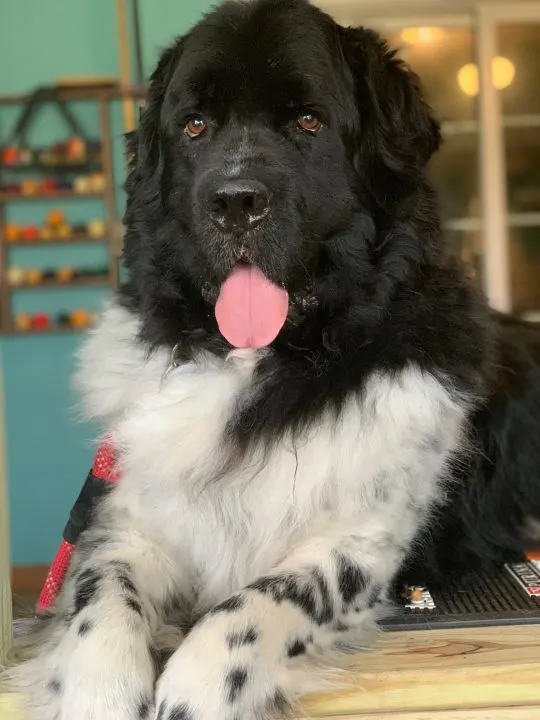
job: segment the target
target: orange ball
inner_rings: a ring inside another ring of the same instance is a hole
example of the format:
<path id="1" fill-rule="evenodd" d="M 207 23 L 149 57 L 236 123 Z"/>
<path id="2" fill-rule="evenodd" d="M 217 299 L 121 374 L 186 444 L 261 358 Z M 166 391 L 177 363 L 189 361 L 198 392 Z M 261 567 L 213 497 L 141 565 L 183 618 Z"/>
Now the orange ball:
<path id="1" fill-rule="evenodd" d="M 74 268 L 67 266 L 63 266 L 57 269 L 57 277 L 60 282 L 64 282 L 69 283 L 73 279 L 74 275 Z"/>
<path id="2" fill-rule="evenodd" d="M 7 242 L 15 242 L 19 240 L 21 236 L 21 229 L 19 226 L 12 224 L 8 224 L 5 229 L 4 234 L 5 238 Z"/>
<path id="3" fill-rule="evenodd" d="M 42 279 L 43 275 L 41 270 L 37 268 L 31 268 L 26 271 L 25 279 L 28 284 L 32 285 L 36 285 L 40 283 Z"/>
<path id="4" fill-rule="evenodd" d="M 14 317 L 14 322 L 15 328 L 20 331 L 25 332 L 31 329 L 32 325 L 32 319 L 30 315 L 26 314 L 20 314 Z"/>
<path id="5" fill-rule="evenodd" d="M 51 210 L 47 216 L 47 224 L 52 227 L 56 227 L 61 225 L 65 223 L 65 215 L 62 211 L 58 210 Z"/>
<path id="6" fill-rule="evenodd" d="M 92 320 L 90 313 L 85 309 L 81 308 L 73 311 L 70 315 L 71 325 L 76 328 L 81 329 L 87 328 L 91 324 Z"/>

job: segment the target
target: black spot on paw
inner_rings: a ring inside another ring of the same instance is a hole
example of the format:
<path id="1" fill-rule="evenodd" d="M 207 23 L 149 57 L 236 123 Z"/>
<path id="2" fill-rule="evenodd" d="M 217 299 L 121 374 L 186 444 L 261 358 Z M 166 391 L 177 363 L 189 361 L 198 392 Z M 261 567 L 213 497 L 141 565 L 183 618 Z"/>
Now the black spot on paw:
<path id="1" fill-rule="evenodd" d="M 78 635 L 80 636 L 84 636 L 88 634 L 91 630 L 93 628 L 93 624 L 89 621 L 82 621 L 79 626 L 78 631 Z"/>
<path id="2" fill-rule="evenodd" d="M 337 632 L 346 632 L 350 630 L 350 627 L 344 623 L 340 621 L 337 621 L 334 626 L 334 630 Z"/>
<path id="3" fill-rule="evenodd" d="M 148 720 L 150 716 L 152 709 L 152 699 L 148 696 L 144 696 L 138 701 L 137 712 L 137 720 Z"/>
<path id="4" fill-rule="evenodd" d="M 302 641 L 297 639 L 287 646 L 287 656 L 290 658 L 296 657 L 300 655 L 305 654 L 306 650 L 306 644 Z"/>
<path id="5" fill-rule="evenodd" d="M 48 682 L 47 687 L 52 694 L 56 695 L 60 695 L 62 691 L 62 685 L 60 681 L 56 678 L 54 678 Z"/>
<path id="6" fill-rule="evenodd" d="M 331 597 L 327 582 L 320 570 L 314 569 L 306 576 L 284 575 L 261 578 L 250 585 L 249 588 L 271 597 L 278 604 L 284 601 L 288 601 L 296 606 L 319 625 L 329 622 L 333 615 L 333 609 Z"/>
<path id="7" fill-rule="evenodd" d="M 91 569 L 86 569 L 76 578 L 75 594 L 74 601 L 73 616 L 77 615 L 93 601 L 98 591 L 100 582 L 102 578 L 101 574 L 96 571 Z"/>
<path id="8" fill-rule="evenodd" d="M 229 672 L 226 678 L 226 684 L 228 700 L 230 703 L 234 703 L 242 693 L 248 677 L 247 669 L 238 667 Z"/>
<path id="9" fill-rule="evenodd" d="M 258 640 L 258 634 L 255 629 L 256 628 L 251 627 L 243 631 L 229 633 L 226 638 L 226 641 L 229 649 L 237 648 L 248 645 L 252 645 Z"/>
<path id="10" fill-rule="evenodd" d="M 379 584 L 376 584 L 370 589 L 367 604 L 368 608 L 372 608 L 380 601 L 383 590 L 383 586 Z"/>
<path id="11" fill-rule="evenodd" d="M 168 716 L 167 715 L 167 720 L 193 720 L 194 716 L 193 712 L 185 702 L 180 705 L 178 705 L 172 708 Z"/>
<path id="12" fill-rule="evenodd" d="M 365 576 L 359 566 L 351 561 L 347 556 L 340 554 L 337 556 L 338 582 L 338 588 L 344 602 L 348 604 L 354 600 L 361 592 L 365 590 L 367 584 Z"/>
<path id="13" fill-rule="evenodd" d="M 123 589 L 138 598 L 138 591 L 136 587 L 130 577 L 125 573 L 119 573 L 117 577 L 118 581 Z"/>
<path id="14" fill-rule="evenodd" d="M 281 690 L 277 690 L 274 694 L 269 700 L 267 704 L 267 709 L 271 712 L 276 712 L 282 714 L 286 714 L 289 709 L 289 704 L 285 695 Z"/>
<path id="15" fill-rule="evenodd" d="M 137 599 L 128 596 L 124 598 L 126 605 L 138 615 L 142 618 L 143 616 L 143 610 L 141 605 Z"/>
<path id="16" fill-rule="evenodd" d="M 209 612 L 209 614 L 214 614 L 222 612 L 235 612 L 243 608 L 245 604 L 244 598 L 240 595 L 236 595 L 229 598 L 212 608 Z"/>

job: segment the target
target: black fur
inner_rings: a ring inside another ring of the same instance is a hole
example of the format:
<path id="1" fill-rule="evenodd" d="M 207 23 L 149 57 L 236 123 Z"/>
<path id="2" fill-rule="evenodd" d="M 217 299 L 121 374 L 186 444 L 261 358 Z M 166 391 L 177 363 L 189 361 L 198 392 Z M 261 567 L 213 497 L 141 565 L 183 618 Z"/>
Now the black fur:
<path id="1" fill-rule="evenodd" d="M 243 690 L 248 678 L 248 674 L 246 668 L 238 667 L 228 673 L 225 680 L 227 691 L 228 702 L 232 704 L 237 701 Z"/>
<path id="2" fill-rule="evenodd" d="M 172 708 L 168 716 L 168 720 L 194 720 L 194 715 L 186 703 L 176 706 Z"/>
<path id="3" fill-rule="evenodd" d="M 210 612 L 211 614 L 215 614 L 221 612 L 235 612 L 243 608 L 245 603 L 244 598 L 240 595 L 234 595 L 212 608 Z"/>
<path id="4" fill-rule="evenodd" d="M 306 645 L 304 641 L 297 639 L 288 645 L 287 650 L 287 656 L 290 658 L 296 657 L 300 655 L 305 654 L 306 650 Z"/>
<path id="5" fill-rule="evenodd" d="M 94 600 L 99 588 L 99 585 L 102 579 L 100 573 L 91 569 L 86 569 L 80 573 L 76 581 L 76 586 L 73 612 L 73 616 L 75 616 L 90 604 Z"/>
<path id="6" fill-rule="evenodd" d="M 367 582 L 363 572 L 358 565 L 352 562 L 349 558 L 344 555 L 339 555 L 337 559 L 338 575 L 338 585 L 339 591 L 345 604 L 351 603 L 359 594 L 365 590 Z"/>
<path id="7" fill-rule="evenodd" d="M 373 371 L 397 372 L 410 362 L 445 379 L 451 389 L 472 394 L 480 400 L 471 431 L 473 452 L 457 459 L 450 502 L 417 544 L 417 555 L 408 559 L 408 572 L 420 571 L 424 581 L 451 571 L 459 573 L 523 555 L 522 529 L 531 517 L 540 517 L 540 417 L 540 329 L 489 312 L 481 295 L 468 279 L 460 262 L 449 254 L 441 228 L 436 198 L 426 179 L 426 165 L 440 143 L 439 128 L 424 100 L 418 79 L 375 32 L 362 28 L 344 29 L 303 0 L 259 0 L 249 3 L 228 2 L 165 51 L 151 79 L 148 101 L 137 131 L 128 138 L 130 169 L 127 185 L 125 261 L 130 280 L 119 290 L 120 301 L 142 318 L 142 340 L 150 347 L 179 345 L 182 358 L 190 358 L 199 346 L 221 356 L 230 348 L 218 331 L 213 308 L 220 285 L 240 259 L 256 264 L 270 279 L 288 288 L 292 306 L 285 326 L 258 368 L 256 401 L 242 408 L 230 428 L 230 439 L 240 456 L 253 442 L 277 443 L 285 431 L 300 430 L 316 420 L 324 409 L 339 410 L 350 390 L 359 390 Z M 241 236 L 220 231 L 209 222 L 205 198 L 233 162 L 241 162 L 244 176 L 264 183 L 272 196 L 269 215 L 256 229 Z M 309 615 L 321 616 L 316 600 L 325 590 L 312 584 L 301 591 L 293 580 L 281 597 L 293 598 Z M 296 116 L 309 108 L 324 124 L 313 136 L 297 129 Z M 200 113 L 208 123 L 208 130 L 194 141 L 183 130 L 193 113 Z M 249 149 L 239 158 L 241 139 Z M 270 579 L 262 591 L 276 591 Z M 235 610 L 230 601 L 219 610 Z"/>
<path id="8" fill-rule="evenodd" d="M 255 629 L 256 628 L 251 627 L 246 630 L 240 632 L 230 633 L 226 638 L 229 649 L 238 648 L 247 645 L 254 645 L 258 638 L 258 634 Z"/>
<path id="9" fill-rule="evenodd" d="M 283 575 L 260 578 L 250 585 L 249 588 L 269 596 L 277 603 L 288 602 L 294 605 L 307 615 L 315 622 L 320 625 L 330 622 L 333 617 L 332 601 L 326 580 L 318 569 L 313 569 L 309 575 L 300 577 L 292 575 Z"/>
<path id="10" fill-rule="evenodd" d="M 82 621 L 78 629 L 78 635 L 80 636 L 84 636 L 88 634 L 91 630 L 93 626 L 93 625 L 90 621 L 86 620 L 87 621 Z"/>

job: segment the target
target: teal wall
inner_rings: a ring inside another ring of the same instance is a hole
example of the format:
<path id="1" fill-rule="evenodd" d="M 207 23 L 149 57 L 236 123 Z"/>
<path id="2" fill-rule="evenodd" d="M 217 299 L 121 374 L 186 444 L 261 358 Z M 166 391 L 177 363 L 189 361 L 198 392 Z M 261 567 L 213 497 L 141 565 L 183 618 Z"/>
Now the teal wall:
<path id="1" fill-rule="evenodd" d="M 2 338 L 0 349 L 5 391 L 5 416 L 11 524 L 11 551 L 13 564 L 47 563 L 52 558 L 69 511 L 92 461 L 94 441 L 98 428 L 77 421 L 76 398 L 70 389 L 74 352 L 82 337 L 77 334 Z M 26 92 L 39 84 L 51 83 L 56 77 L 71 74 L 118 74 L 115 7 L 113 0 L 0 0 L 0 93 Z M 212 3 L 207 0 L 192 2 L 185 0 L 140 0 L 145 69 L 150 70 L 160 50 L 176 35 L 185 31 Z M 15 312 L 83 307 L 99 308 L 107 295 L 104 289 L 81 288 L 58 291 L 19 291 L 14 296 Z M 106 257 L 104 247 L 74 247 L 20 248 L 11 251 L 10 263 L 29 267 L 66 264 L 81 266 L 101 264 Z M 42 143 L 64 138 L 65 134 L 54 112 L 46 111 L 41 114 L 31 137 L 31 142 Z M 11 204 L 8 208 L 8 221 L 24 223 L 39 222 L 54 203 Z M 120 108 L 115 106 L 112 112 L 118 204 L 122 206 L 122 124 Z M 60 206 L 72 221 L 82 221 L 103 215 L 102 203 L 82 201 L 65 202 Z M 74 109 L 87 131 L 97 134 L 96 108 L 80 103 Z M 0 109 L 0 144 L 15 115 L 10 110 Z"/>

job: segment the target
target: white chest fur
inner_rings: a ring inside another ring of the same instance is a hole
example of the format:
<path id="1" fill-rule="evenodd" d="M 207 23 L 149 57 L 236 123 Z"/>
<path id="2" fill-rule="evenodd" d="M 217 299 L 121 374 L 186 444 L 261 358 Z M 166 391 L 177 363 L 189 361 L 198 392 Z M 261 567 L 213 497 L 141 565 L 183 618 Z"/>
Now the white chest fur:
<path id="1" fill-rule="evenodd" d="M 203 606 L 219 600 L 277 564 L 295 544 L 305 540 L 318 526 L 348 523 L 376 523 L 388 527 L 401 523 L 403 508 L 410 502 L 426 509 L 435 498 L 448 453 L 458 445 L 464 411 L 463 404 L 451 397 L 436 378 L 410 366 L 397 375 L 373 374 L 361 393 L 352 392 L 338 418 L 329 410 L 299 436 L 286 435 L 267 452 L 257 447 L 238 464 L 227 465 L 231 446 L 223 434 L 239 403 L 248 402 L 253 391 L 252 374 L 258 358 L 254 351 L 234 351 L 225 362 L 208 356 L 178 368 L 161 383 L 169 359 L 162 353 L 147 359 L 136 346 L 136 322 L 122 310 L 112 308 L 82 355 L 80 379 L 90 393 L 91 411 L 107 418 L 121 452 L 122 478 L 112 500 L 120 511 L 146 529 L 177 562 L 187 563 L 196 577 Z M 404 539 L 408 540 L 413 528 L 403 527 Z"/>

